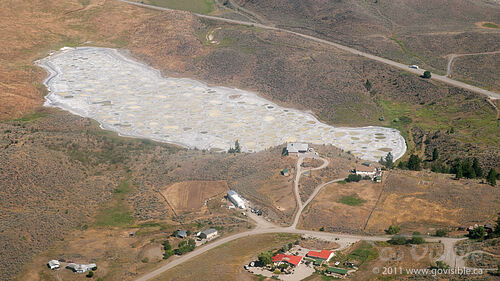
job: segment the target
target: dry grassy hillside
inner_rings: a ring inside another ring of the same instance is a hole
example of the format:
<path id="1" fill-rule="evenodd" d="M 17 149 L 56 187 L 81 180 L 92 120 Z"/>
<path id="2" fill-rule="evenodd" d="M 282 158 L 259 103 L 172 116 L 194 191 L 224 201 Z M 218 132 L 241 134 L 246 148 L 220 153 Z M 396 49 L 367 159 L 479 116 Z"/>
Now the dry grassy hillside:
<path id="1" fill-rule="evenodd" d="M 94 45 L 126 48 L 132 50 L 132 55 L 160 69 L 167 75 L 196 78 L 219 85 L 234 86 L 257 91 L 267 98 L 287 106 L 310 110 L 327 123 L 347 126 L 370 125 L 390 126 L 400 129 L 407 140 L 410 150 L 426 153 L 425 149 L 412 134 L 415 130 L 428 136 L 445 131 L 454 126 L 456 134 L 446 136 L 446 142 L 456 143 L 451 147 L 442 141 L 433 144 L 443 149 L 442 159 L 451 159 L 466 152 L 480 158 L 485 167 L 500 166 L 498 159 L 499 151 L 496 145 L 500 139 L 495 109 L 480 96 L 461 90 L 423 80 L 407 73 L 321 45 L 309 43 L 295 36 L 252 28 L 201 21 L 187 12 L 169 12 L 161 13 L 128 5 L 111 0 L 95 0 L 87 2 L 37 1 L 33 3 L 17 2 L 2 9 L 7 17 L 1 17 L 3 29 L 0 44 L 6 46 L 0 58 L 5 69 L 1 87 L 5 88 L 0 118 L 11 118 L 31 111 L 42 103 L 45 91 L 40 82 L 45 74 L 31 62 L 62 46 Z M 353 17 L 362 20 L 364 24 L 347 23 L 357 30 L 372 34 L 371 26 L 379 26 L 378 20 L 370 14 L 372 4 L 366 4 L 360 15 Z M 320 6 L 311 5 L 306 9 L 298 3 L 309 14 L 320 13 L 334 2 L 323 2 Z M 359 5 L 352 2 L 340 2 L 342 9 L 346 11 L 356 10 Z M 216 44 L 206 41 L 207 33 L 213 33 Z M 411 122 L 391 122 L 404 116 L 411 118 Z M 378 121 L 382 115 L 386 121 Z M 364 84 L 369 79 L 370 86 Z M 479 132 L 473 128 L 483 128 Z"/>
<path id="2" fill-rule="evenodd" d="M 439 4 L 431 0 L 421 0 L 415 1 L 405 0 L 391 1 L 387 0 L 371 1 L 354 0 L 346 1 L 324 1 L 310 0 L 306 1 L 284 0 L 261 1 L 257 0 L 232 0 L 240 6 L 257 14 L 278 25 L 319 36 L 376 54 L 410 64 L 416 63 L 430 68 L 438 72 L 446 73 L 447 54 L 473 53 L 500 50 L 500 30 L 493 28 L 485 28 L 475 23 L 482 22 L 500 22 L 500 4 L 488 1 L 450 0 Z M 483 81 L 485 86 L 492 86 L 498 90 L 490 81 Z M 470 70 L 463 72 L 464 76 L 475 69 L 473 65 Z M 498 69 L 492 70 L 499 76 Z M 474 77 L 467 75 L 468 79 Z"/>
<path id="3" fill-rule="evenodd" d="M 366 181 L 362 181 L 358 183 L 343 183 L 326 185 L 303 213 L 299 224 L 302 228 L 317 230 L 323 227 L 329 231 L 381 233 L 391 225 L 401 226 L 403 232 L 410 233 L 417 231 L 424 233 L 434 233 L 436 229 L 490 223 L 496 220 L 497 213 L 500 207 L 500 190 L 476 180 L 454 180 L 451 175 L 436 174 L 428 172 L 416 172 L 396 170 L 385 172 L 383 184 Z"/>
<path id="4" fill-rule="evenodd" d="M 43 96 L 46 92 L 45 88 L 41 83 L 46 74 L 42 69 L 34 66 L 33 61 L 47 55 L 49 51 L 58 49 L 64 46 L 95 45 L 120 47 L 123 43 L 123 38 L 133 26 L 154 12 L 122 4 L 108 0 L 77 0 L 65 1 L 23 0 L 19 1 L 9 0 L 0 2 L 0 96 L 2 103 L 0 110 L 0 120 L 18 117 L 30 112 L 36 107 L 40 106 L 43 100 Z"/>
<path id="5" fill-rule="evenodd" d="M 161 70 L 167 75 L 191 77 L 219 85 L 228 85 L 253 90 L 282 105 L 311 110 L 323 121 L 335 125 L 379 125 L 399 128 L 407 140 L 411 151 L 420 152 L 424 155 L 429 155 L 421 140 L 423 134 L 431 142 L 430 146 L 439 147 L 444 159 L 453 159 L 458 156 L 475 156 L 481 159 L 485 167 L 500 166 L 498 159 L 499 151 L 496 144 L 500 139 L 500 131 L 495 109 L 481 96 L 459 89 L 428 81 L 401 71 L 324 46 L 310 43 L 290 35 L 253 28 L 200 21 L 187 13 L 165 12 L 146 21 L 136 28 L 127 47 L 131 50 L 133 55 Z M 210 33 L 214 35 L 215 44 L 208 42 L 205 36 Z M 442 134 L 452 127 L 456 134 Z M 435 134 L 444 135 L 440 140 L 430 137 Z M 190 22 L 190 26 L 182 26 L 179 22 Z M 393 121 L 406 118 L 404 122 Z M 444 142 L 453 142 L 453 147 Z M 378 120 L 382 115 L 386 121 Z M 473 128 L 483 128 L 480 132 Z M 371 85 L 366 85 L 368 79 Z"/>

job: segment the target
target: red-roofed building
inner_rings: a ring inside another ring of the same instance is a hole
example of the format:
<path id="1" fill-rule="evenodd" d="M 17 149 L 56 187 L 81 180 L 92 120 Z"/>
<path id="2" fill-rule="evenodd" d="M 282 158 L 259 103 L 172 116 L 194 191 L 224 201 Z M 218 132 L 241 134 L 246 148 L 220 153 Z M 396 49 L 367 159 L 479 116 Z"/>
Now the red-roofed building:
<path id="1" fill-rule="evenodd" d="M 323 250 L 319 252 L 315 251 L 309 251 L 306 256 L 312 258 L 326 260 L 327 262 L 335 255 L 333 251 L 325 250 Z"/>
<path id="2" fill-rule="evenodd" d="M 272 262 L 278 265 L 284 262 L 286 262 L 292 265 L 297 266 L 298 266 L 301 261 L 303 257 L 301 256 L 297 256 L 281 254 L 278 254 L 272 257 Z"/>

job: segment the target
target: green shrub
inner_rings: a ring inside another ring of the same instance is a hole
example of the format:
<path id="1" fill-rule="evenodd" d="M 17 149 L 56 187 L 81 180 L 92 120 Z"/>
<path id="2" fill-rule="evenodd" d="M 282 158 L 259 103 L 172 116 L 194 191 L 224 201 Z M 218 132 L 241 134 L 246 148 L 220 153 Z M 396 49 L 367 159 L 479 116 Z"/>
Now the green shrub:
<path id="1" fill-rule="evenodd" d="M 396 234 L 400 232 L 400 228 L 399 226 L 391 225 L 385 232 L 388 234 L 392 235 Z"/>
<path id="2" fill-rule="evenodd" d="M 439 229 L 437 230 L 436 231 L 435 236 L 442 237 L 443 237 L 447 236 L 448 232 L 448 230 L 446 229 Z"/>
<path id="3" fill-rule="evenodd" d="M 394 236 L 389 240 L 387 242 L 392 245 L 403 245 L 407 244 L 408 241 L 407 240 L 404 236 L 396 235 L 398 236 Z"/>
<path id="4" fill-rule="evenodd" d="M 351 174 L 344 180 L 347 182 L 359 182 L 362 178 L 362 176 L 361 175 Z"/>

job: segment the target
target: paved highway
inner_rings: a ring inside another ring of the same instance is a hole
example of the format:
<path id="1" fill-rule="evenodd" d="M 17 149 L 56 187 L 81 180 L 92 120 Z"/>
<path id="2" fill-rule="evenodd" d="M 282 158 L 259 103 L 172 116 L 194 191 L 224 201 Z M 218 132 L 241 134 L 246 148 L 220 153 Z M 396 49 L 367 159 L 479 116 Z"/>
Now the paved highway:
<path id="1" fill-rule="evenodd" d="M 279 31 L 289 33 L 303 38 L 307 40 L 332 46 L 347 52 L 380 62 L 421 76 L 425 70 L 423 69 L 411 69 L 407 65 L 357 50 L 353 48 L 309 35 L 304 34 L 273 26 L 250 22 L 230 19 L 214 16 L 205 15 L 193 13 L 195 15 L 201 18 L 241 25 L 258 27 L 263 29 Z M 457 87 L 481 94 L 493 99 L 500 99 L 500 94 L 477 87 L 472 85 L 457 81 L 445 76 L 433 74 L 431 79 L 438 81 Z M 173 9 L 161 7 L 125 0 L 116 0 L 118 1 L 146 8 L 163 11 L 168 11 Z"/>

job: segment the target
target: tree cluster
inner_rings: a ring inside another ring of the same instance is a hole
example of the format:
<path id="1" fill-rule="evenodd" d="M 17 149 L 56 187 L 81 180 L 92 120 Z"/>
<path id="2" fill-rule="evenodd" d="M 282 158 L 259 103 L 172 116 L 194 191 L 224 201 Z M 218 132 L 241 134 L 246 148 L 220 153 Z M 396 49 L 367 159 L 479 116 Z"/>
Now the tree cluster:
<path id="1" fill-rule="evenodd" d="M 195 243 L 196 242 L 192 239 L 187 240 L 189 241 L 181 241 L 183 242 L 179 243 L 178 248 L 174 250 L 174 253 L 177 255 L 182 255 L 188 252 L 190 252 L 194 250 L 196 246 Z"/>
<path id="2" fill-rule="evenodd" d="M 422 169 L 421 165 L 422 159 L 416 155 L 412 154 L 409 159 L 408 161 L 400 161 L 398 164 L 398 168 L 402 169 L 406 169 L 415 171 L 419 171 Z"/>
<path id="3" fill-rule="evenodd" d="M 174 251 L 172 250 L 172 246 L 170 244 L 168 240 L 165 240 L 163 244 L 164 248 L 164 250 L 163 259 L 167 259 L 173 255 L 174 255 Z"/>
<path id="4" fill-rule="evenodd" d="M 385 158 L 380 157 L 379 163 L 385 166 L 386 168 L 391 169 L 394 167 L 393 156 L 391 152 L 387 153 L 387 154 Z"/>
<path id="5" fill-rule="evenodd" d="M 414 232 L 411 238 L 407 239 L 405 236 L 399 235 L 393 236 L 390 240 L 386 241 L 390 244 L 395 245 L 399 245 L 414 244 L 414 245 L 426 243 L 424 239 L 419 232 Z"/>
<path id="6" fill-rule="evenodd" d="M 361 175 L 353 174 L 349 174 L 347 178 L 344 180 L 347 182 L 359 182 L 362 178 L 362 176 Z"/>
<path id="7" fill-rule="evenodd" d="M 241 153 L 241 148 L 238 140 L 235 141 L 235 145 L 234 149 L 232 146 L 228 151 L 228 153 L 233 153 L 231 154 L 237 153 Z"/>

